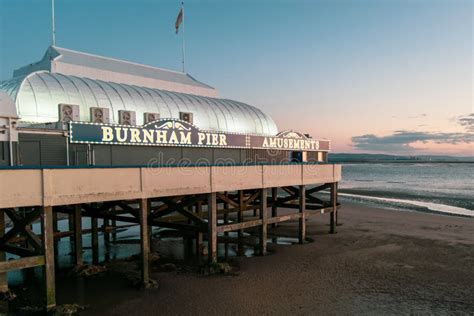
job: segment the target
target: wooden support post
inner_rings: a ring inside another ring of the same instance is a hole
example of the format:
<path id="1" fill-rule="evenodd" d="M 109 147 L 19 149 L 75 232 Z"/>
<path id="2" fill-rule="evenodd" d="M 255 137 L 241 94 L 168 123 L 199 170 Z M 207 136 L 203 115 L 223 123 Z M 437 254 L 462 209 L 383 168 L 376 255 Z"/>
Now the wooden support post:
<path id="1" fill-rule="evenodd" d="M 109 221 L 108 219 L 104 219 L 103 222 L 103 228 L 104 242 L 107 244 L 111 243 L 110 242 L 110 234 L 108 230 L 107 229 L 109 226 Z"/>
<path id="2" fill-rule="evenodd" d="M 58 225 L 58 214 L 57 212 L 53 212 L 52 214 L 53 222 L 53 232 L 55 233 L 59 232 Z M 58 248 L 59 240 L 57 237 L 55 240 L 54 238 L 54 253 L 56 254 L 55 258 L 54 256 L 55 264 L 58 264 L 59 256 L 56 255 L 59 254 Z"/>
<path id="3" fill-rule="evenodd" d="M 259 209 L 258 208 L 254 208 L 253 211 L 253 216 L 255 217 L 259 216 L 257 217 L 260 217 L 259 213 Z"/>
<path id="4" fill-rule="evenodd" d="M 330 214 L 330 233 L 335 235 L 336 231 L 336 226 L 337 222 L 336 218 L 337 214 L 337 183 L 331 183 L 330 192 L 330 202 L 333 209 L 331 213 Z"/>
<path id="5" fill-rule="evenodd" d="M 58 232 L 59 231 L 58 228 L 58 214 L 57 212 L 53 212 L 53 230 L 54 232 Z"/>
<path id="6" fill-rule="evenodd" d="M 79 266 L 83 265 L 83 258 L 82 235 L 82 221 L 81 204 L 80 206 L 79 204 L 74 206 L 73 223 L 73 229 L 74 233 L 73 237 L 74 241 L 74 254 L 75 266 Z"/>
<path id="7" fill-rule="evenodd" d="M 243 213 L 246 207 L 244 199 L 244 191 L 239 189 L 238 194 L 239 208 L 237 216 L 237 221 L 238 223 L 242 223 L 244 219 L 244 215 Z M 238 233 L 239 238 L 243 237 L 243 230 L 239 230 Z"/>
<path id="8" fill-rule="evenodd" d="M 8 291 L 8 283 L 7 274 L 6 272 L 2 272 L 1 274 L 0 272 L 0 293 L 4 293 Z M 4 212 L 1 208 L 0 211 L 0 238 L 4 236 L 5 232 L 5 216 Z M 6 258 L 5 252 L 1 251 L 0 252 L 0 262 L 5 262 Z"/>
<path id="9" fill-rule="evenodd" d="M 116 221 L 117 220 L 113 219 L 111 221 L 111 226 L 113 227 L 112 234 L 112 241 L 115 243 L 117 240 L 117 231 L 116 226 L 117 228 Z"/>
<path id="10" fill-rule="evenodd" d="M 227 260 L 229 252 L 229 243 L 225 241 L 224 244 L 224 255 L 226 259 Z M 225 212 L 223 216 L 223 220 L 225 226 L 226 224 L 227 226 L 228 222 L 229 213 Z M 226 202 L 223 203 L 223 208 L 226 212 L 229 207 L 229 204 Z M 224 236 L 229 236 L 229 233 L 225 231 Z M 224 194 L 227 198 L 227 192 L 224 192 Z"/>
<path id="11" fill-rule="evenodd" d="M 96 217 L 91 217 L 91 244 L 92 252 L 93 264 L 98 264 L 99 262 L 99 247 L 98 226 L 98 218 Z"/>
<path id="12" fill-rule="evenodd" d="M 262 223 L 260 229 L 259 243 L 260 245 L 260 254 L 264 256 L 267 252 L 267 220 L 268 216 L 267 211 L 267 189 L 261 189 L 260 194 L 260 203 L 259 216 L 262 221 Z"/>
<path id="13" fill-rule="evenodd" d="M 275 187 L 271 189 L 272 195 L 272 205 L 271 210 L 272 214 L 271 215 L 272 217 L 276 217 L 277 215 L 277 204 L 276 206 L 277 200 L 277 194 L 278 188 Z M 272 226 L 274 229 L 277 225 L 277 223 L 272 224 Z"/>
<path id="14" fill-rule="evenodd" d="M 188 235 L 184 235 L 183 238 L 183 258 L 185 262 L 188 262 L 192 260 L 193 254 L 193 238 L 189 238 L 191 237 Z"/>
<path id="15" fill-rule="evenodd" d="M 190 258 L 192 258 L 193 241 L 192 237 L 191 239 L 188 235 L 183 235 L 183 258 L 185 262 L 191 261 L 190 260 Z M 194 214 L 194 207 L 195 206 L 191 205 L 190 206 L 186 206 L 182 209 L 185 211 Z M 187 218 L 187 224 L 190 225 L 192 224 L 192 220 L 189 218 Z"/>
<path id="16" fill-rule="evenodd" d="M 68 220 L 68 228 L 69 232 L 73 232 L 74 230 L 74 215 L 73 213 L 69 213 L 67 214 Z M 72 235 L 69 237 L 71 248 L 72 250 L 74 243 L 74 236 Z"/>
<path id="17" fill-rule="evenodd" d="M 109 226 L 109 219 L 103 218 L 102 230 L 104 242 L 104 260 L 107 262 L 111 261 L 110 260 L 110 230 L 108 230 Z"/>
<path id="18" fill-rule="evenodd" d="M 53 227 L 53 211 L 51 206 L 43 207 L 43 212 L 41 217 L 41 221 L 43 238 L 43 249 L 45 261 L 44 270 L 45 275 L 46 291 L 46 308 L 49 309 L 53 308 L 56 304 L 55 285 L 55 261 Z"/>
<path id="19" fill-rule="evenodd" d="M 335 185 L 335 204 L 336 208 L 335 221 L 335 225 L 337 226 L 339 225 L 338 218 L 338 211 L 337 207 L 338 201 L 338 182 L 336 182 Z"/>
<path id="20" fill-rule="evenodd" d="M 33 247 L 31 243 L 26 239 L 24 243 L 24 247 L 29 249 L 33 249 Z M 28 228 L 31 232 L 33 229 L 32 224 L 29 224 L 25 226 Z"/>
<path id="21" fill-rule="evenodd" d="M 196 253 L 198 257 L 198 259 L 200 262 L 203 251 L 203 234 L 200 230 L 199 232 L 196 232 Z M 202 207 L 202 201 L 200 201 L 196 203 L 196 213 L 199 218 L 202 218 L 203 214 Z"/>
<path id="22" fill-rule="evenodd" d="M 150 250 L 149 235 L 148 230 L 149 228 L 148 223 L 149 207 L 149 203 L 148 199 L 140 199 L 140 223 L 141 259 L 142 264 L 141 271 L 141 280 L 143 284 L 149 283 L 149 259 L 148 261 Z"/>
<path id="23" fill-rule="evenodd" d="M 299 211 L 300 215 L 299 222 L 299 243 L 302 244 L 305 242 L 306 236 L 306 192 L 305 187 L 306 186 L 303 185 L 299 186 Z"/>
<path id="24" fill-rule="evenodd" d="M 243 213 L 246 207 L 246 205 L 244 199 L 244 193 L 243 189 L 238 191 L 238 195 L 239 209 L 237 215 L 237 222 L 241 224 L 244 220 L 244 213 Z M 243 257 L 244 253 L 244 248 L 243 243 L 239 242 L 238 245 L 238 255 Z M 243 229 L 239 229 L 238 231 L 238 235 L 239 241 L 243 238 L 244 234 L 244 230 Z"/>
<path id="25" fill-rule="evenodd" d="M 209 263 L 213 263 L 217 262 L 217 208 L 216 193 L 214 192 L 208 194 L 208 247 Z"/>
<path id="26" fill-rule="evenodd" d="M 152 251 L 153 233 L 153 226 L 148 224 L 148 235 L 147 235 L 149 246 L 149 253 L 153 252 Z M 147 215 L 148 216 L 150 215 L 151 209 L 151 200 L 148 200 Z M 146 218 L 148 219 L 148 217 Z M 148 220 L 146 221 L 148 222 Z"/>

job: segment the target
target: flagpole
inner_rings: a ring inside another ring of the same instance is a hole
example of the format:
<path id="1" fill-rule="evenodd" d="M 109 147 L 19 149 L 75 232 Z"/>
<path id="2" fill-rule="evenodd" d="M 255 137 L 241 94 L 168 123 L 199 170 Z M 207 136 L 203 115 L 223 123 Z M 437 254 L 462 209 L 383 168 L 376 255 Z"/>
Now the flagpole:
<path id="1" fill-rule="evenodd" d="M 52 8 L 52 45 L 55 46 L 56 44 L 55 24 L 55 0 L 52 0 L 51 4 Z"/>
<path id="2" fill-rule="evenodd" d="M 184 2 L 181 2 L 182 16 L 182 72 L 185 73 L 185 17 L 184 6 Z"/>

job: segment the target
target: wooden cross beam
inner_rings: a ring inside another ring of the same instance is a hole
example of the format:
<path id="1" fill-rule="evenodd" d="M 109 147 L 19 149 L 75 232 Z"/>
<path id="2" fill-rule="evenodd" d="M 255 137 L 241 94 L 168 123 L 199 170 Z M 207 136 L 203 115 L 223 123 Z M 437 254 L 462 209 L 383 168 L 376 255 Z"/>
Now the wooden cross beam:
<path id="1" fill-rule="evenodd" d="M 308 194 L 312 194 L 319 191 L 325 190 L 331 187 L 331 184 L 329 183 L 328 183 L 306 190 L 307 195 Z"/>
<path id="2" fill-rule="evenodd" d="M 228 204 L 230 204 L 234 206 L 235 207 L 239 207 L 239 205 L 238 201 L 236 201 L 230 198 L 229 195 L 220 193 L 215 193 L 217 194 L 217 198 Z"/>
<path id="3" fill-rule="evenodd" d="M 330 204 L 331 203 L 322 200 L 307 193 L 306 196 L 306 201 L 310 203 L 317 204 L 319 204 L 323 206 L 329 206 Z"/>
<path id="4" fill-rule="evenodd" d="M 205 200 L 205 195 L 197 195 L 189 197 L 184 197 L 179 203 L 175 200 L 171 198 L 161 198 L 161 202 L 165 203 L 166 207 L 163 206 L 156 209 L 151 212 L 150 217 L 152 219 L 165 216 L 174 212 L 178 212 L 185 208 L 193 205 L 200 201 Z M 188 217 L 189 213 L 188 211 L 184 216 Z"/>
<path id="5" fill-rule="evenodd" d="M 208 225 L 207 224 L 203 219 L 191 212 L 185 209 L 185 207 L 191 206 L 197 202 L 196 197 L 188 200 L 185 200 L 178 204 L 170 200 L 165 201 L 167 202 L 169 206 L 168 210 L 177 212 L 179 213 L 200 226 L 204 227 Z M 151 218 L 157 218 L 155 217 L 157 216 L 153 217 Z"/>
<path id="6" fill-rule="evenodd" d="M 247 206 L 252 203 L 252 202 L 256 200 L 256 198 L 260 196 L 260 191 L 258 190 L 252 194 L 247 200 L 244 200 L 244 205 Z"/>
<path id="7" fill-rule="evenodd" d="M 299 194 L 299 190 L 300 189 L 289 186 L 286 186 L 288 187 L 283 187 L 281 188 L 289 194 L 293 196 L 297 196 L 298 198 Z"/>
<path id="8" fill-rule="evenodd" d="M 29 227 L 29 225 L 40 217 L 41 212 L 39 208 L 35 208 L 22 216 L 21 214 L 12 209 L 5 209 L 4 211 L 13 223 L 13 227 L 5 234 L 0 239 L 0 247 L 3 251 L 12 253 L 21 256 L 30 256 L 42 253 L 42 244 L 41 240 L 37 235 L 33 233 Z M 18 236 L 24 236 L 34 249 L 30 249 L 11 244 L 9 244 L 9 241 Z"/>

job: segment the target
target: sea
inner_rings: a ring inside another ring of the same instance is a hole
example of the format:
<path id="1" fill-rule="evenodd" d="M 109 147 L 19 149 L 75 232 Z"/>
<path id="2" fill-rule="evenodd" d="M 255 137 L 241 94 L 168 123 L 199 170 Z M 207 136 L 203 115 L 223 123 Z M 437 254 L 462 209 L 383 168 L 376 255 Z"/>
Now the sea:
<path id="1" fill-rule="evenodd" d="M 396 162 L 398 163 L 352 163 L 342 164 L 343 172 L 343 178 L 339 185 L 340 199 L 363 203 L 386 208 L 430 212 L 461 216 L 474 216 L 474 163 L 447 163 L 441 162 L 427 163 Z"/>

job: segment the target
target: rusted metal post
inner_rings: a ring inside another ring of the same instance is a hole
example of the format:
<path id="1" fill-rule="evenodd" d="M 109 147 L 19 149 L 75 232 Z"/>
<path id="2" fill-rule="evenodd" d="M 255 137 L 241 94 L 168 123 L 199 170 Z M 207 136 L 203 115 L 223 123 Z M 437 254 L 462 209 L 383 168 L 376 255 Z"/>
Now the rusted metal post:
<path id="1" fill-rule="evenodd" d="M 330 190 L 330 202 L 333 209 L 331 213 L 330 214 L 330 233 L 332 234 L 336 233 L 337 215 L 337 183 L 331 183 Z"/>
<path id="2" fill-rule="evenodd" d="M 300 215 L 299 222 L 299 243 L 302 244 L 305 242 L 306 236 L 306 190 L 304 185 L 300 185 L 302 186 L 299 186 L 299 211 Z"/>
<path id="3" fill-rule="evenodd" d="M 272 199 L 272 205 L 271 210 L 272 214 L 271 215 L 272 217 L 276 217 L 277 215 L 277 204 L 276 206 L 277 200 L 277 194 L 278 188 L 275 187 L 271 189 Z M 272 224 L 272 226 L 274 229 L 277 225 L 277 223 Z"/>
<path id="4" fill-rule="evenodd" d="M 143 284 L 149 283 L 149 256 L 150 250 L 149 235 L 148 230 L 149 228 L 148 223 L 149 207 L 149 203 L 148 199 L 140 199 L 140 229 L 141 239 L 140 237 L 141 245 L 141 260 L 142 264 L 141 271 L 141 280 Z"/>
<path id="5" fill-rule="evenodd" d="M 44 268 L 46 288 L 46 308 L 49 309 L 53 308 L 56 304 L 55 287 L 55 265 L 53 225 L 53 210 L 51 206 L 46 206 L 48 207 L 43 207 L 43 212 L 41 217 L 41 221 L 43 238 L 43 248 L 45 263 Z"/>
<path id="6" fill-rule="evenodd" d="M 4 293 L 8 291 L 8 283 L 7 274 L 5 271 L 4 273 L 0 273 L 0 293 Z M 5 232 L 5 215 L 3 209 L 0 209 L 0 238 L 4 236 Z M 0 252 L 0 261 L 2 262 L 6 260 L 5 252 L 1 251 Z"/>
<path id="7" fill-rule="evenodd" d="M 208 194 L 208 247 L 209 263 L 213 263 L 217 262 L 217 206 L 216 193 L 214 192 Z"/>
<path id="8" fill-rule="evenodd" d="M 80 266 L 83 265 L 83 257 L 82 234 L 82 221 L 81 204 L 80 206 L 79 204 L 74 206 L 73 223 L 73 229 L 74 233 L 73 237 L 74 241 L 74 258 L 76 266 Z"/>
<path id="9" fill-rule="evenodd" d="M 98 264 L 99 262 L 99 247 L 98 226 L 98 218 L 96 217 L 91 217 L 91 244 L 92 252 L 93 264 Z"/>
<path id="10" fill-rule="evenodd" d="M 268 216 L 267 211 L 267 189 L 261 189 L 260 192 L 260 203 L 259 216 L 262 221 L 262 224 L 260 228 L 260 234 L 259 238 L 260 252 L 261 255 L 265 255 L 267 252 L 267 220 Z"/>

